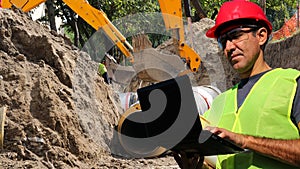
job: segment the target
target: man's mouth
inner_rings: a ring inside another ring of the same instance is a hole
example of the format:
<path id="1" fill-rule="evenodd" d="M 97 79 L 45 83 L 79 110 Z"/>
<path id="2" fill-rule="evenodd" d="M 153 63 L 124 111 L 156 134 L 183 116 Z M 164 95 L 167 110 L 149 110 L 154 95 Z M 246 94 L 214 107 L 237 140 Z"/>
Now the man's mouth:
<path id="1" fill-rule="evenodd" d="M 239 56 L 241 54 L 230 54 L 228 59 L 231 61 L 235 58 Z"/>
<path id="2" fill-rule="evenodd" d="M 232 64 L 231 65 L 237 64 L 236 63 L 239 61 L 234 58 L 236 58 L 241 55 L 239 54 L 231 54 L 228 59 L 230 60 L 228 61 Z"/>

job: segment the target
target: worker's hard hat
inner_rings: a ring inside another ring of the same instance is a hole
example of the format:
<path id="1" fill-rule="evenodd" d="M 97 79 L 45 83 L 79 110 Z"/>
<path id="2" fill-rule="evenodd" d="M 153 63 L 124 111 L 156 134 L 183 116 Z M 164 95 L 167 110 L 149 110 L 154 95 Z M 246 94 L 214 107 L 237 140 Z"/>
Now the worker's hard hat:
<path id="1" fill-rule="evenodd" d="M 206 36 L 212 38 L 217 38 L 217 37 L 220 32 L 224 27 L 233 26 L 228 23 L 233 23 L 231 24 L 237 23 L 240 21 L 244 21 L 244 23 L 252 20 L 255 22 L 262 24 L 268 29 L 268 34 L 270 34 L 272 30 L 272 26 L 270 22 L 266 17 L 266 16 L 261 8 L 256 4 L 252 2 L 245 0 L 233 0 L 231 1 L 225 2 L 221 7 L 217 17 L 216 19 L 215 26 L 210 29 L 206 32 Z M 253 23 L 248 23 L 253 25 Z"/>

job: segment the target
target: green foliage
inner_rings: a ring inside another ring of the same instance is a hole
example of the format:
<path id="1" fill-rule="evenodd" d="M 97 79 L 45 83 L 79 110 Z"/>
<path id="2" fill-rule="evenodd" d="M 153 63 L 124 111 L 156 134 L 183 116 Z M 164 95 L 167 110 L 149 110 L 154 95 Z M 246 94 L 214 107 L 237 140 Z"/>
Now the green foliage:
<path id="1" fill-rule="evenodd" d="M 70 26 L 64 26 L 64 32 L 66 36 L 70 38 L 71 42 L 74 43 L 74 33 Z"/>
<path id="2" fill-rule="evenodd" d="M 110 20 L 121 18 L 128 15 L 135 14 L 141 12 L 158 12 L 159 10 L 158 0 L 149 0 L 148 1 L 142 0 L 100 0 L 102 1 L 96 0 L 89 0 L 90 4 L 95 7 L 98 7 L 104 11 Z"/>
<path id="3" fill-rule="evenodd" d="M 280 29 L 284 22 L 284 21 L 289 19 L 293 16 L 296 11 L 297 7 L 297 1 L 293 0 L 266 0 L 266 13 L 267 17 L 271 22 L 273 26 L 273 29 L 276 30 Z M 213 9 L 216 8 L 219 10 L 221 4 L 225 2 L 227 0 L 216 0 L 212 1 L 208 0 L 199 0 L 203 8 L 207 13 L 207 15 L 210 19 L 213 13 Z M 254 2 L 260 5 L 261 0 L 252 0 L 252 2 Z"/>
<path id="4" fill-rule="evenodd" d="M 201 0 L 201 1 L 199 0 L 200 3 L 202 7 L 207 14 L 207 17 L 210 18 L 211 18 L 214 12 L 214 9 L 219 10 L 219 9 L 223 2 L 225 2 L 225 0 L 213 0 L 215 1 L 207 0 Z M 212 19 L 214 19 L 213 17 Z"/>
<path id="5" fill-rule="evenodd" d="M 126 16 L 138 13 L 149 12 L 155 12 L 159 11 L 159 7 L 158 2 L 157 0 L 144 1 L 144 0 L 94 0 L 88 0 L 89 4 L 97 9 L 102 10 L 107 16 L 111 21 L 113 21 Z M 97 31 L 93 29 L 93 28 L 80 18 L 77 19 L 78 24 L 80 23 L 84 23 L 83 25 L 79 25 L 78 27 L 81 38 L 83 41 L 87 41 L 91 35 Z M 65 4 L 61 3 L 62 5 L 57 4 L 58 8 L 59 9 L 57 10 L 62 12 L 57 12 L 57 15 L 59 15 L 66 21 L 70 20 L 71 21 L 77 18 L 72 17 L 75 15 Z M 129 21 L 128 26 L 125 30 L 120 31 L 123 33 L 130 32 L 134 31 L 134 27 L 130 26 L 131 23 Z M 74 26 L 67 22 L 64 27 L 68 29 L 68 30 L 72 30 L 75 31 Z M 80 48 L 85 43 L 81 43 L 81 44 Z M 72 35 L 72 33 L 69 34 Z M 74 37 L 73 35 L 72 38 Z"/>

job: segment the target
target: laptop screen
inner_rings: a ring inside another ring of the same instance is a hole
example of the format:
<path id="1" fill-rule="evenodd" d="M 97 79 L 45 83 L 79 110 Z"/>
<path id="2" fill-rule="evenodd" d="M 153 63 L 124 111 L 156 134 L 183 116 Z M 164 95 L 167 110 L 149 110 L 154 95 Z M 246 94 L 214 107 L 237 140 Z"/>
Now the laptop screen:
<path id="1" fill-rule="evenodd" d="M 157 137 L 160 139 L 156 139 L 162 147 L 171 148 L 181 143 L 192 141 L 197 142 L 199 136 L 202 129 L 197 108 L 196 105 L 189 77 L 186 75 L 179 77 L 158 83 L 153 85 L 138 89 L 137 92 L 144 118 L 144 123 L 147 137 Z"/>

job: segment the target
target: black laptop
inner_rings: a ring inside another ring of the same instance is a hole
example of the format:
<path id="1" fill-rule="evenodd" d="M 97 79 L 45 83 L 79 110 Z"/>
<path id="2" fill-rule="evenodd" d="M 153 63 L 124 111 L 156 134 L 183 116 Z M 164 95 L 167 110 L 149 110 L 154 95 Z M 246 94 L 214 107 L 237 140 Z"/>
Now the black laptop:
<path id="1" fill-rule="evenodd" d="M 142 111 L 141 113 L 136 113 L 134 118 L 135 122 L 134 123 L 130 122 L 130 125 L 125 125 L 129 127 L 132 126 L 132 133 L 128 133 L 130 137 L 145 138 L 147 141 L 147 145 L 150 144 L 154 147 L 157 146 L 163 147 L 170 150 L 181 151 L 196 153 L 205 156 L 221 154 L 227 154 L 240 152 L 244 150 L 231 142 L 220 137 L 206 130 L 202 130 L 201 122 L 199 116 L 194 97 L 189 77 L 186 75 L 175 78 L 154 84 L 137 90 L 137 92 Z"/>

